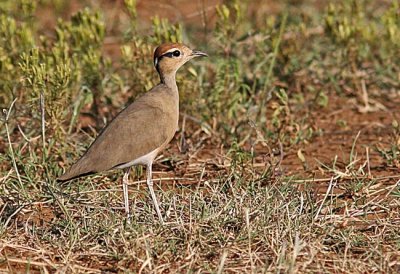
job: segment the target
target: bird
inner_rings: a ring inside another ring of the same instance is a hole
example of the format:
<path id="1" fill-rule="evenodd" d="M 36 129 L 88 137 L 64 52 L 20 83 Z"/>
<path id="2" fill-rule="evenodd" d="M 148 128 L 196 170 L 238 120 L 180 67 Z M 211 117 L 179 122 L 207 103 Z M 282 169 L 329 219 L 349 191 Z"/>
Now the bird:
<path id="1" fill-rule="evenodd" d="M 152 165 L 157 155 L 169 144 L 178 128 L 179 112 L 179 94 L 176 79 L 176 72 L 187 62 L 196 57 L 207 57 L 208 55 L 201 51 L 193 50 L 181 43 L 165 43 L 158 46 L 154 52 L 154 66 L 159 75 L 160 82 L 116 115 L 102 130 L 80 159 L 73 164 L 67 172 L 56 179 L 61 182 L 65 182 L 77 178 L 114 169 L 122 169 L 124 173 L 122 181 L 125 212 L 129 223 L 131 217 L 129 208 L 128 185 L 129 175 L 131 167 L 137 165 L 146 165 L 146 182 L 160 223 L 164 225 L 164 222 L 154 190 L 152 176 Z"/>

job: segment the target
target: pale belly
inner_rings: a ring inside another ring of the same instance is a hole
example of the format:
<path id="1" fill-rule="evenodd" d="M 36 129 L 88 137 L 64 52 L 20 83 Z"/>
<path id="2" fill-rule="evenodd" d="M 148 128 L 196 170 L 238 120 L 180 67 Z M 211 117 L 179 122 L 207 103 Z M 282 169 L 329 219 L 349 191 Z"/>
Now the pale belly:
<path id="1" fill-rule="evenodd" d="M 115 168 L 122 169 L 127 168 L 131 166 L 138 165 L 151 165 L 153 161 L 157 155 L 159 151 L 159 148 L 157 148 L 149 153 L 138 158 L 134 160 L 129 162 L 115 167 Z"/>

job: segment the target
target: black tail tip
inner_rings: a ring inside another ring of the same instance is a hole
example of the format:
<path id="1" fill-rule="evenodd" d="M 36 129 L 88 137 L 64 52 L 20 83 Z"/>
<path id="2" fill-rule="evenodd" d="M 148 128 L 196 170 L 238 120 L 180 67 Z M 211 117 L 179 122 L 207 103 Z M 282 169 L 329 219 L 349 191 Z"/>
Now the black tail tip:
<path id="1" fill-rule="evenodd" d="M 56 181 L 61 183 L 65 182 L 82 177 L 83 177 L 94 174 L 95 173 L 97 172 L 86 172 L 88 173 L 84 173 L 72 176 L 69 176 L 68 173 L 64 173 L 64 174 L 56 178 Z"/>
<path id="2" fill-rule="evenodd" d="M 67 174 L 64 174 L 60 176 L 55 179 L 56 181 L 57 182 L 62 183 L 67 181 L 71 179 L 66 176 L 65 175 Z"/>

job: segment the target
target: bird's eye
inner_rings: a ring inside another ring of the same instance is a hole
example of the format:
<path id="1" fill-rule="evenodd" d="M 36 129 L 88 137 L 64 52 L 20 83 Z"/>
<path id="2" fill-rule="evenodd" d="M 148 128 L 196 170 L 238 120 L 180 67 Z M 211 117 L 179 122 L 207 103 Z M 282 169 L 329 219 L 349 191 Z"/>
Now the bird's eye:
<path id="1" fill-rule="evenodd" d="M 181 51 L 177 50 L 173 52 L 173 56 L 178 57 L 179 57 L 181 53 L 179 52 Z"/>

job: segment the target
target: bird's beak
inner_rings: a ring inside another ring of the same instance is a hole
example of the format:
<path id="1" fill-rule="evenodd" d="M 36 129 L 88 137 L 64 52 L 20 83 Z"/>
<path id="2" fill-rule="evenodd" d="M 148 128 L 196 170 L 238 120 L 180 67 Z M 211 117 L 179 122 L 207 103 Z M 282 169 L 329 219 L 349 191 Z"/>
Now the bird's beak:
<path id="1" fill-rule="evenodd" d="M 194 50 L 193 50 L 191 54 L 191 56 L 196 57 L 207 57 L 209 56 L 205 53 L 200 51 Z"/>

